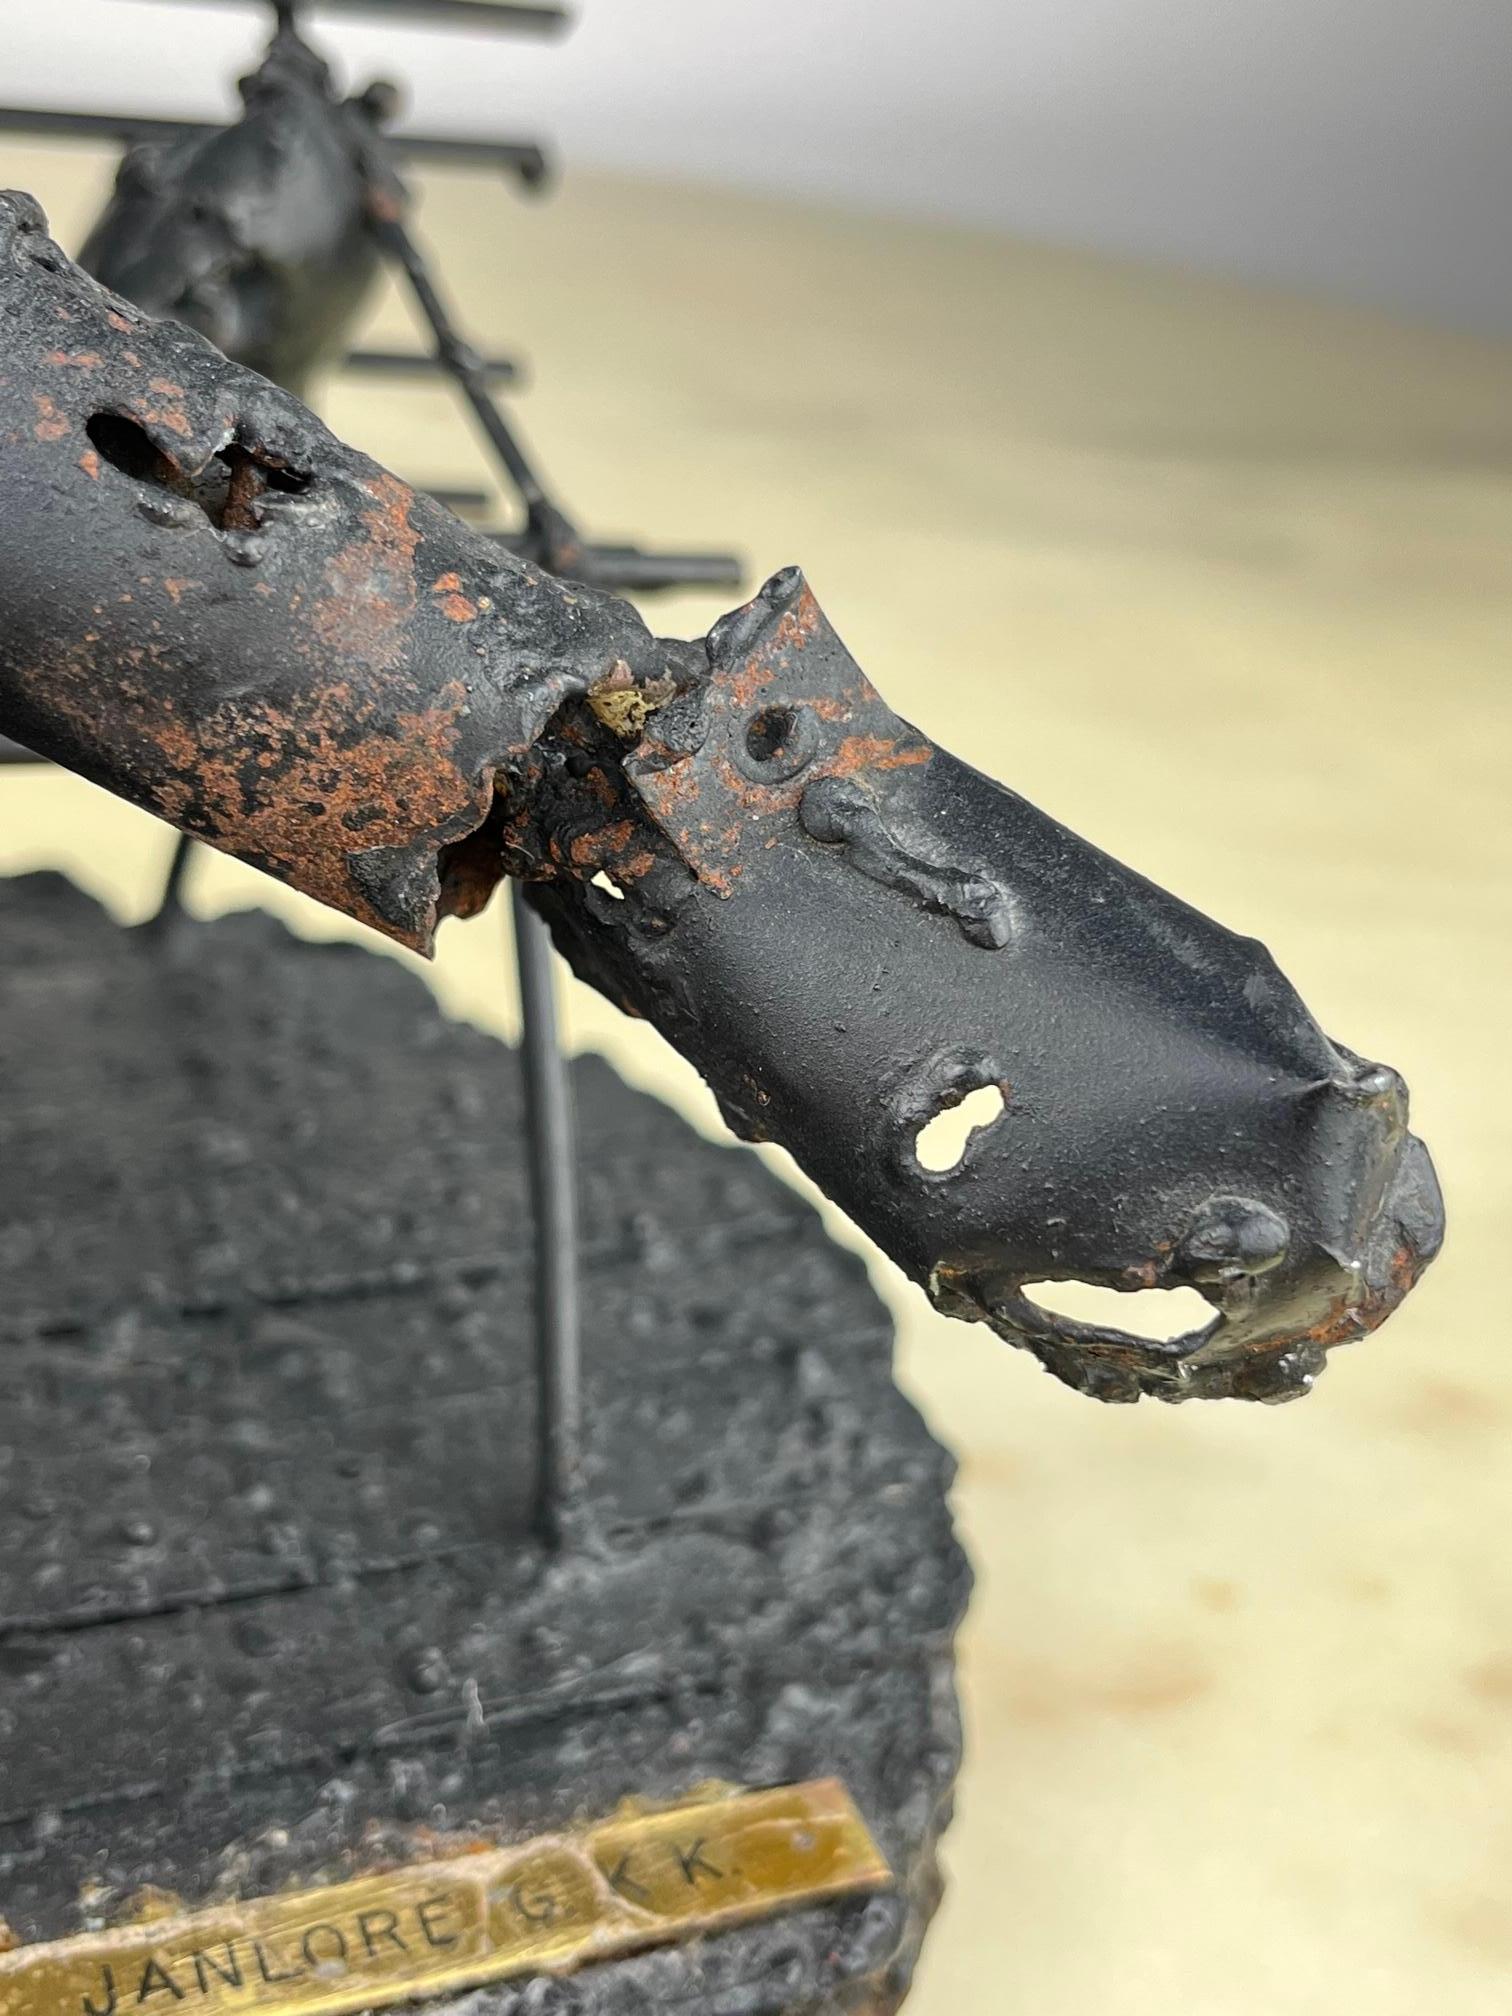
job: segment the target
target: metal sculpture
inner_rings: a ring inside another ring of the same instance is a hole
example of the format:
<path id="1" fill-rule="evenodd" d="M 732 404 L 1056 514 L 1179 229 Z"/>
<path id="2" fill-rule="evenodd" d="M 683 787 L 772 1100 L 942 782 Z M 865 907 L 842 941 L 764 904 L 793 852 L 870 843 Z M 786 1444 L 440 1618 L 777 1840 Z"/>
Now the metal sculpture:
<path id="1" fill-rule="evenodd" d="M 404 157 L 477 159 L 505 168 L 530 190 L 548 178 L 545 151 L 536 143 L 389 137 L 385 130 L 401 103 L 395 86 L 380 81 L 349 100 L 338 96 L 328 66 L 300 33 L 295 0 L 274 0 L 275 31 L 259 68 L 240 81 L 243 115 L 225 128 L 137 123 L 110 201 L 80 250 L 83 267 L 150 314 L 172 316 L 205 334 L 222 352 L 303 396 L 313 374 L 351 355 L 363 368 L 433 368 L 455 380 L 525 512 L 521 528 L 498 536 L 510 549 L 560 575 L 622 590 L 739 583 L 740 563 L 727 553 L 665 553 L 587 540 L 555 497 L 493 395 L 492 386 L 515 375 L 512 363 L 484 360 L 459 333 L 406 221 L 412 203 L 400 172 Z M 350 351 L 356 328 L 386 259 L 403 274 L 437 343 L 432 359 Z M 560 10 L 477 6 L 470 0 L 461 18 L 552 33 L 567 24 Z M 0 114 L 0 125 L 36 130 L 36 115 L 14 109 Z M 409 10 L 434 19 L 434 0 L 409 0 Z M 51 114 L 48 130 L 76 116 Z"/>
<path id="2" fill-rule="evenodd" d="M 150 323 L 69 265 L 28 198 L 9 197 L 0 213 L 5 452 L 0 478 L 0 729 L 200 837 L 422 951 L 441 917 L 475 913 L 503 874 L 517 875 L 580 975 L 660 1028 L 705 1072 L 737 1132 L 780 1142 L 944 1310 L 986 1321 L 1069 1383 L 1100 1398 L 1289 1397 L 1308 1388 L 1331 1347 L 1369 1331 L 1397 1306 L 1439 1246 L 1442 1213 L 1427 1151 L 1408 1131 L 1402 1081 L 1326 1039 L 1261 946 L 1223 930 L 932 744 L 885 706 L 791 571 L 695 644 L 657 639 L 629 606 L 517 560 L 337 440 L 295 401 L 170 323 Z M 1214 1306 L 1206 1329 L 1164 1344 L 1057 1319 L 1025 1293 L 1044 1278 L 1077 1278 L 1121 1289 L 1190 1284 Z M 1005 1111 L 944 1175 L 920 1165 L 915 1137 L 932 1114 L 985 1085 L 1000 1087 Z"/>

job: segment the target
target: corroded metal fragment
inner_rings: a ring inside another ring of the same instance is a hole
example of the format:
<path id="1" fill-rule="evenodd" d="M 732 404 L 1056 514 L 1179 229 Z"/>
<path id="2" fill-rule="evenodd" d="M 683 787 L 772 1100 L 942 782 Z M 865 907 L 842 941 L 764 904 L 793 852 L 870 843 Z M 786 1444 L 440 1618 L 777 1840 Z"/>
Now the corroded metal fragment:
<path id="1" fill-rule="evenodd" d="M 171 321 L 151 322 L 63 259 L 30 199 L 10 197 L 0 211 L 0 308 L 7 549 L 3 557 L 5 732 L 180 826 L 418 949 L 428 946 L 438 911 L 444 850 L 484 822 L 497 776 L 527 750 L 564 699 L 623 667 L 639 680 L 665 678 L 668 659 L 629 604 L 560 583 L 518 561 L 334 437 L 297 401 Z"/>
<path id="2" fill-rule="evenodd" d="M 0 322 L 9 355 L 0 515 L 0 729 L 408 944 L 427 947 L 437 916 L 477 909 L 502 871 L 524 876 L 578 974 L 657 1026 L 704 1072 L 737 1132 L 780 1143 L 945 1310 L 985 1321 L 1069 1383 L 1102 1398 L 1285 1397 L 1307 1390 L 1330 1347 L 1368 1332 L 1402 1300 L 1440 1244 L 1443 1216 L 1430 1160 L 1408 1131 L 1401 1079 L 1327 1039 L 1260 944 L 1225 931 L 930 742 L 872 689 L 793 570 L 693 646 L 655 640 L 629 607 L 522 567 L 336 441 L 298 405 L 169 325 L 145 324 L 66 265 L 25 200 L 7 200 Z M 1195 1286 L 1215 1309 L 1206 1328 L 1163 1343 L 1053 1317 L 1026 1290 L 1049 1278 L 1115 1288 Z M 1004 1108 L 947 1172 L 924 1167 L 916 1137 L 939 1110 L 989 1086 Z"/>

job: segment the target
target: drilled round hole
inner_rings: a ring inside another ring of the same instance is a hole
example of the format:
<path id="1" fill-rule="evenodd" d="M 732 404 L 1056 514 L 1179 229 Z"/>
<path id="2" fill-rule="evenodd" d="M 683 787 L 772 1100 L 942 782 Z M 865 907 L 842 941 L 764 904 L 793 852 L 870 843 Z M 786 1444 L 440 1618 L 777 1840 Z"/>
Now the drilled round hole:
<path id="1" fill-rule="evenodd" d="M 793 735 L 796 724 L 795 712 L 791 707 L 775 706 L 763 710 L 753 717 L 747 726 L 745 740 L 747 753 L 754 763 L 772 763 L 784 754 Z"/>
<path id="2" fill-rule="evenodd" d="M 920 1166 L 933 1175 L 945 1174 L 957 1167 L 963 1159 L 974 1135 L 996 1124 L 1006 1110 L 1003 1094 L 997 1084 L 975 1089 L 955 1104 L 943 1108 L 919 1129 L 914 1141 L 914 1154 Z"/>

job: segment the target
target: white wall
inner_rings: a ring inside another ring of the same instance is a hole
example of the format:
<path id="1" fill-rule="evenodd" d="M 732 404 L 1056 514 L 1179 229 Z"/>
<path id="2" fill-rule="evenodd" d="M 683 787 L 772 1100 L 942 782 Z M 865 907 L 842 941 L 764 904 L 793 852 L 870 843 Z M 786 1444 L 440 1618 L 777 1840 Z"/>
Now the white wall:
<path id="1" fill-rule="evenodd" d="M 410 80 L 416 122 L 462 131 L 540 130 L 573 162 L 649 170 L 973 222 L 1385 304 L 1413 315 L 1512 332 L 1512 0 L 578 0 L 581 21 L 567 43 L 549 46 L 313 15 L 321 40 L 357 82 L 380 70 Z M 212 80 L 245 63 L 261 37 L 261 10 L 221 3 L 194 9 L 160 0 L 2 0 L 7 99 L 201 111 L 224 100 Z"/>

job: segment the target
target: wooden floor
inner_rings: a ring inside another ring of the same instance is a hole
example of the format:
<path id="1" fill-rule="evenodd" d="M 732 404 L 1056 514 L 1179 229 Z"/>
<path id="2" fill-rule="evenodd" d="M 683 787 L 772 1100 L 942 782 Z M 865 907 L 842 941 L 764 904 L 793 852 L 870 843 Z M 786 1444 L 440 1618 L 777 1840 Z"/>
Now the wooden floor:
<path id="1" fill-rule="evenodd" d="M 878 1263 L 901 1325 L 906 1382 L 965 1460 L 957 1502 L 981 1582 L 965 1645 L 970 1751 L 948 1857 L 952 1885 L 911 2010 L 915 2016 L 1424 2016 L 1504 2016 L 1512 1990 L 1512 1422 L 1509 1346 L 1508 775 L 1512 749 L 1512 349 L 991 239 L 809 214 L 743 199 L 573 179 L 550 205 L 526 208 L 485 180 L 435 176 L 423 215 L 474 329 L 534 361 L 521 413 L 570 503 L 600 532 L 742 545 L 758 575 L 798 559 L 870 674 L 901 710 L 1119 855 L 1272 947 L 1330 1033 L 1404 1070 L 1446 1184 L 1451 1243 L 1417 1299 L 1297 1407 L 1098 1410 L 986 1335 L 942 1320 Z M 78 783 L 10 778 L 0 799 L 0 866 L 61 862 L 128 913 L 141 910 L 166 837 Z M 333 422 L 414 479 L 468 481 L 479 464 L 445 395 L 351 382 L 329 396 Z M 574 988 L 572 1034 L 715 1130 L 712 1100 L 655 1038 Z M 499 919 L 446 932 L 435 984 L 455 1010 L 493 1025 L 513 1017 Z M 38 191 L 72 246 L 107 175 L 100 160 L 40 147 L 0 155 L 3 179 Z M 321 935 L 341 927 L 220 861 L 197 870 L 194 900 L 211 911 L 263 900 Z M 703 626 L 713 605 L 659 603 L 667 630 Z M 374 333 L 403 335 L 403 312 L 386 300 Z"/>

